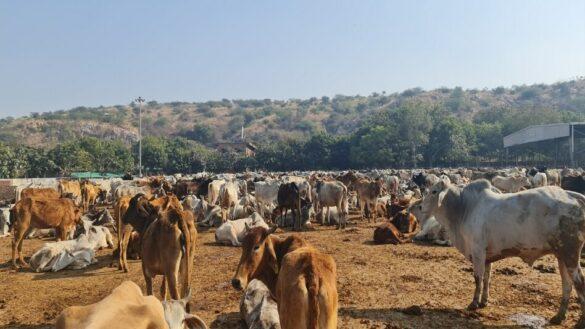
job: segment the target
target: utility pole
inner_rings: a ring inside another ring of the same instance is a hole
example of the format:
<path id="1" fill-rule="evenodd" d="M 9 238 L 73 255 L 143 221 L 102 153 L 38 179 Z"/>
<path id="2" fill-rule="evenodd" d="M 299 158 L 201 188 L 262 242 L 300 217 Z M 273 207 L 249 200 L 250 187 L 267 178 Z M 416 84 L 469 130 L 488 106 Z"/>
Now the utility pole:
<path id="1" fill-rule="evenodd" d="M 139 177 L 141 178 L 143 177 L 142 172 L 142 121 L 141 117 L 142 113 L 142 105 L 144 101 L 143 97 L 139 97 L 135 100 L 139 105 L 139 133 L 138 131 L 139 139 Z"/>

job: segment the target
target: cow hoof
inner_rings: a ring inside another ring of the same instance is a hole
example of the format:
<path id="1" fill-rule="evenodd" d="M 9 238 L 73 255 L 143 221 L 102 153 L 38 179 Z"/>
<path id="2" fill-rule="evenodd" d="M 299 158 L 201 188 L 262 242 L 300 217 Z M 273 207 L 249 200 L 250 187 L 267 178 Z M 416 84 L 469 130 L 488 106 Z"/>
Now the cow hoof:
<path id="1" fill-rule="evenodd" d="M 474 311 L 478 309 L 479 308 L 479 304 L 478 303 L 474 301 L 473 303 L 472 301 L 472 303 L 468 305 L 467 310 L 472 311 Z"/>
<path id="2" fill-rule="evenodd" d="M 489 303 L 487 302 L 489 301 L 481 301 L 479 304 L 479 308 L 483 308 L 487 307 Z"/>
<path id="3" fill-rule="evenodd" d="M 549 320 L 549 323 L 553 325 L 560 325 L 565 319 L 565 315 L 561 315 L 557 314 Z"/>
<path id="4" fill-rule="evenodd" d="M 130 271 L 126 268 L 123 269 L 124 273 L 128 273 Z"/>

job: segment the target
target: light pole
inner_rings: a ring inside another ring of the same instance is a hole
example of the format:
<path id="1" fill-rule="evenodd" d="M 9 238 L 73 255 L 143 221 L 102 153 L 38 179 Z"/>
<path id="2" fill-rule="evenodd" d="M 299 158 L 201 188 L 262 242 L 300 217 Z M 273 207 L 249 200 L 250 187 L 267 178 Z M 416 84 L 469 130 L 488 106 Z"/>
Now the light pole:
<path id="1" fill-rule="evenodd" d="M 138 132 L 139 138 L 139 177 L 142 178 L 142 121 L 141 117 L 142 111 L 142 105 L 144 101 L 143 97 L 139 97 L 134 101 L 138 102 L 139 106 L 139 134 Z"/>

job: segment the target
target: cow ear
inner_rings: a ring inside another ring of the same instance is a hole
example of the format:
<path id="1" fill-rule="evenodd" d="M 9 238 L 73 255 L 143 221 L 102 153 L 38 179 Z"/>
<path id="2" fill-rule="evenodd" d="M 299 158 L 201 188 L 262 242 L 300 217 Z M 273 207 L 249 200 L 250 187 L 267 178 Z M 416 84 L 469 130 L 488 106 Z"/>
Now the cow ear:
<path id="1" fill-rule="evenodd" d="M 245 228 L 244 232 L 246 232 L 250 230 L 250 228 L 247 222 L 243 223 L 245 224 Z"/>
<path id="2" fill-rule="evenodd" d="M 196 316 L 188 313 L 185 316 L 184 322 L 188 329 L 206 329 L 207 327 L 203 320 Z"/>
<path id="3" fill-rule="evenodd" d="M 265 243 L 265 248 L 264 253 L 266 256 L 264 257 L 268 257 L 268 263 L 270 267 L 271 267 L 275 274 L 279 274 L 279 265 L 274 248 L 272 241 L 268 238 Z"/>

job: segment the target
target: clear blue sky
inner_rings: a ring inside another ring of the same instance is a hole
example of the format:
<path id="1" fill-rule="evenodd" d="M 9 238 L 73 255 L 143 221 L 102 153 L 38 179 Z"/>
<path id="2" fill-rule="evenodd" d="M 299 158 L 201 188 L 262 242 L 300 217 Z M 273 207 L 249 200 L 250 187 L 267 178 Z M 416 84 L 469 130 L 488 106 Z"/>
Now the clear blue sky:
<path id="1" fill-rule="evenodd" d="M 81 105 L 88 106 L 126 104 L 139 94 L 148 100 L 169 101 L 202 101 L 225 98 L 272 98 L 281 99 L 340 94 L 366 94 L 383 91 L 392 92 L 418 86 L 429 89 L 441 86 L 475 88 L 554 82 L 585 74 L 585 1 L 511 0 L 461 1 L 321 1 L 317 0 L 295 1 L 102 1 L 16 1 L 0 0 L 0 117 L 25 115 L 31 112 L 65 109 Z"/>

